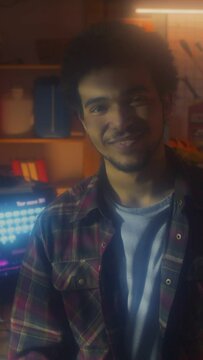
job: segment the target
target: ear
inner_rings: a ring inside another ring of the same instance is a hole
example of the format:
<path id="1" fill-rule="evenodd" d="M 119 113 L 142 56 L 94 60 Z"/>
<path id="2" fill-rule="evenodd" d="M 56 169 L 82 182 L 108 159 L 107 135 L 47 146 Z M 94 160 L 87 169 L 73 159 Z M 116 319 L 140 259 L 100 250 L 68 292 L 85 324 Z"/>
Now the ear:
<path id="1" fill-rule="evenodd" d="M 76 113 L 77 121 L 81 121 L 79 122 L 81 123 L 83 128 L 84 128 L 85 132 L 87 132 L 87 128 L 85 123 L 84 120 L 83 114 L 79 112 Z"/>
<path id="2" fill-rule="evenodd" d="M 80 120 L 83 127 L 86 133 L 88 132 L 86 125 L 84 122 L 84 120 Z"/>
<path id="3" fill-rule="evenodd" d="M 74 109 L 74 111 L 72 113 L 72 122 L 76 124 L 79 122 L 85 130 L 86 132 L 86 128 L 85 126 L 82 112 L 81 112 L 78 110 Z"/>

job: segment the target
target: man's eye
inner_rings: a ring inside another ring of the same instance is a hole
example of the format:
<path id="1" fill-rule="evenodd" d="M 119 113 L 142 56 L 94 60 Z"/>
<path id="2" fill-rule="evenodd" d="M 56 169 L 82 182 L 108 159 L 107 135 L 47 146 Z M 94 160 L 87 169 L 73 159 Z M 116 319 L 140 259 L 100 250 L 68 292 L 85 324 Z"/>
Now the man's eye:
<path id="1" fill-rule="evenodd" d="M 104 104 L 99 104 L 101 105 L 97 105 L 93 106 L 89 109 L 90 113 L 95 114 L 103 114 L 108 110 L 108 106 Z"/>
<path id="2" fill-rule="evenodd" d="M 144 97 L 137 97 L 135 98 L 134 98 L 129 101 L 129 105 L 132 107 L 136 107 L 149 105 L 148 104 L 148 102 L 146 98 Z"/>

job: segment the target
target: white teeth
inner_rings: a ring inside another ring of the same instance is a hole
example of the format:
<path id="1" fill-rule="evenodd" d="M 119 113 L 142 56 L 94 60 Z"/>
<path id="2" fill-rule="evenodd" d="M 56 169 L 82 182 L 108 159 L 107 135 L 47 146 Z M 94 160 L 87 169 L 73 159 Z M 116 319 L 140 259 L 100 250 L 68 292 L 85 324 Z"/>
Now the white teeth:
<path id="1" fill-rule="evenodd" d="M 131 140 L 124 140 L 119 142 L 121 143 L 119 144 L 124 145 L 130 145 L 135 141 Z"/>

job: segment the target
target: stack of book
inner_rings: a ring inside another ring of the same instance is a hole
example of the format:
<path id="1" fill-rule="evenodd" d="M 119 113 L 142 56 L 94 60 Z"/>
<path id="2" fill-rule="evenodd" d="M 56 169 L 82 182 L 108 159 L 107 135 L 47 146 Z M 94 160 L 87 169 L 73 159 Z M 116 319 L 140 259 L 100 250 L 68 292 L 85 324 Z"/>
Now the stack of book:
<path id="1" fill-rule="evenodd" d="M 26 181 L 33 181 L 48 182 L 48 178 L 45 164 L 44 160 L 26 161 L 17 160 L 13 160 L 11 165 L 12 167 L 12 172 L 14 176 L 22 176 L 25 180 Z"/>

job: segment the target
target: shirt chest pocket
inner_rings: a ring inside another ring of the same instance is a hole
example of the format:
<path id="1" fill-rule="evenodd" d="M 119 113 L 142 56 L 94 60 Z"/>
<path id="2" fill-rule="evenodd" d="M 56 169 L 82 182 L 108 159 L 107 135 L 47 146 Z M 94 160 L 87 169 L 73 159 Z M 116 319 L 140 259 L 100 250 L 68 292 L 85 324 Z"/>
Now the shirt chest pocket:
<path id="1" fill-rule="evenodd" d="M 99 286 L 99 273 L 98 269 L 99 259 L 95 258 L 87 259 L 69 261 L 57 262 L 52 264 L 53 270 L 52 275 L 52 279 L 54 287 L 58 290 L 62 292 L 69 292 L 88 289 L 97 289 Z"/>
<path id="2" fill-rule="evenodd" d="M 98 269 L 99 259 L 89 259 L 74 261 L 59 262 L 52 264 L 53 268 L 52 279 L 54 287 L 61 292 L 65 310 L 71 328 L 75 339 L 80 348 L 87 348 L 91 347 L 103 349 L 106 345 L 106 335 L 103 321 L 103 317 L 101 307 L 101 300 L 99 286 L 99 273 Z"/>

